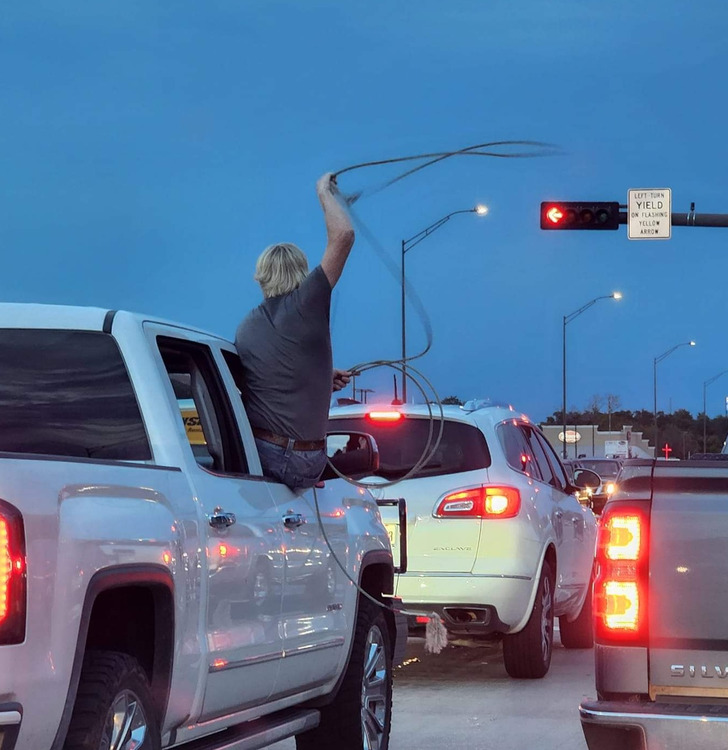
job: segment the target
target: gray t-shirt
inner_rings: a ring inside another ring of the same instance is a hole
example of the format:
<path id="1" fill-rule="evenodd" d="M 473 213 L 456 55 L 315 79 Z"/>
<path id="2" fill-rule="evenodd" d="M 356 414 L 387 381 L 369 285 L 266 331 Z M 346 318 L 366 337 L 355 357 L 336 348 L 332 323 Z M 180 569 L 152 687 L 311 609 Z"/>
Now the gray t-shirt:
<path id="1" fill-rule="evenodd" d="M 332 288 L 322 268 L 318 265 L 293 292 L 266 299 L 242 321 L 236 332 L 235 345 L 245 372 L 242 396 L 251 425 L 297 440 L 319 440 L 325 438 L 332 387 L 332 356 L 329 323 L 329 314 Z"/>

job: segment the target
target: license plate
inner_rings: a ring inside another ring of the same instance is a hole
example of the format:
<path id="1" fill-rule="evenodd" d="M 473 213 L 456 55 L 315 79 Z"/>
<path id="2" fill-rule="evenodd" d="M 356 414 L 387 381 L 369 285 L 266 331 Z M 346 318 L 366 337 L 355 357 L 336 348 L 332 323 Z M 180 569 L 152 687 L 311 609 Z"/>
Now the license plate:
<path id="1" fill-rule="evenodd" d="M 388 534 L 393 553 L 395 553 L 398 547 L 399 541 L 399 523 L 385 523 L 385 528 Z"/>

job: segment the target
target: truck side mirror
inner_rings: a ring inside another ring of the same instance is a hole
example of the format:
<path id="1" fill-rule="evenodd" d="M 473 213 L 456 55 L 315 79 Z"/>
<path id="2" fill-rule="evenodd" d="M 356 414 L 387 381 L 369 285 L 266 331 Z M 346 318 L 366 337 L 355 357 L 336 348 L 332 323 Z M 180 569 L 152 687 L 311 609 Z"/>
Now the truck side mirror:
<path id="1" fill-rule="evenodd" d="M 328 462 L 320 479 L 325 480 L 338 478 L 336 471 L 352 479 L 359 479 L 375 473 L 379 467 L 379 452 L 375 439 L 370 434 L 361 432 L 328 432 L 326 438 L 326 450 Z"/>

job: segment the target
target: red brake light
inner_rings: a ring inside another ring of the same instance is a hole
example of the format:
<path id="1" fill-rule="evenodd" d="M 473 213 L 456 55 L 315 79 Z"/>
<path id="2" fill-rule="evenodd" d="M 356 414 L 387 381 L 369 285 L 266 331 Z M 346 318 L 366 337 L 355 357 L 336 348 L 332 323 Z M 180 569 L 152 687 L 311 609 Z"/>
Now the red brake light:
<path id="1" fill-rule="evenodd" d="M 24 535 L 22 519 L 18 510 L 0 500 L 0 644 L 20 643 L 25 637 L 26 597 Z"/>
<path id="2" fill-rule="evenodd" d="M 632 645 L 647 645 L 648 526 L 649 520 L 646 507 L 617 505 L 602 516 L 599 528 L 597 556 L 598 573 L 594 586 L 594 600 L 596 633 L 599 640 L 628 642 Z"/>
<path id="3" fill-rule="evenodd" d="M 404 419 L 404 415 L 398 411 L 389 411 L 383 410 L 381 411 L 372 411 L 367 413 L 365 417 L 368 421 L 378 423 L 398 423 Z"/>
<path id="4" fill-rule="evenodd" d="M 520 509 L 520 494 L 517 488 L 501 486 L 483 486 L 464 490 L 448 494 L 440 500 L 434 514 L 436 518 L 448 518 L 465 517 L 474 518 L 511 518 L 517 515 Z"/>
<path id="5" fill-rule="evenodd" d="M 0 518 L 0 624 L 7 618 L 9 607 L 9 584 L 11 576 L 13 573 L 13 562 L 10 555 L 9 544 L 9 527 L 7 522 L 4 518 Z"/>

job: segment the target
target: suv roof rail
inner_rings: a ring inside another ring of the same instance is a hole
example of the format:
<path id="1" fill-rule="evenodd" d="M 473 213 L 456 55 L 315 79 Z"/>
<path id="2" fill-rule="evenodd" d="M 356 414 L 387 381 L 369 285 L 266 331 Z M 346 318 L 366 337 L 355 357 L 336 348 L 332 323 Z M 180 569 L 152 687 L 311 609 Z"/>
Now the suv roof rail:
<path id="1" fill-rule="evenodd" d="M 460 408 L 468 413 L 482 409 L 492 407 L 499 407 L 513 410 L 513 407 L 510 403 L 488 398 L 482 399 L 472 399 L 465 402 Z"/>

